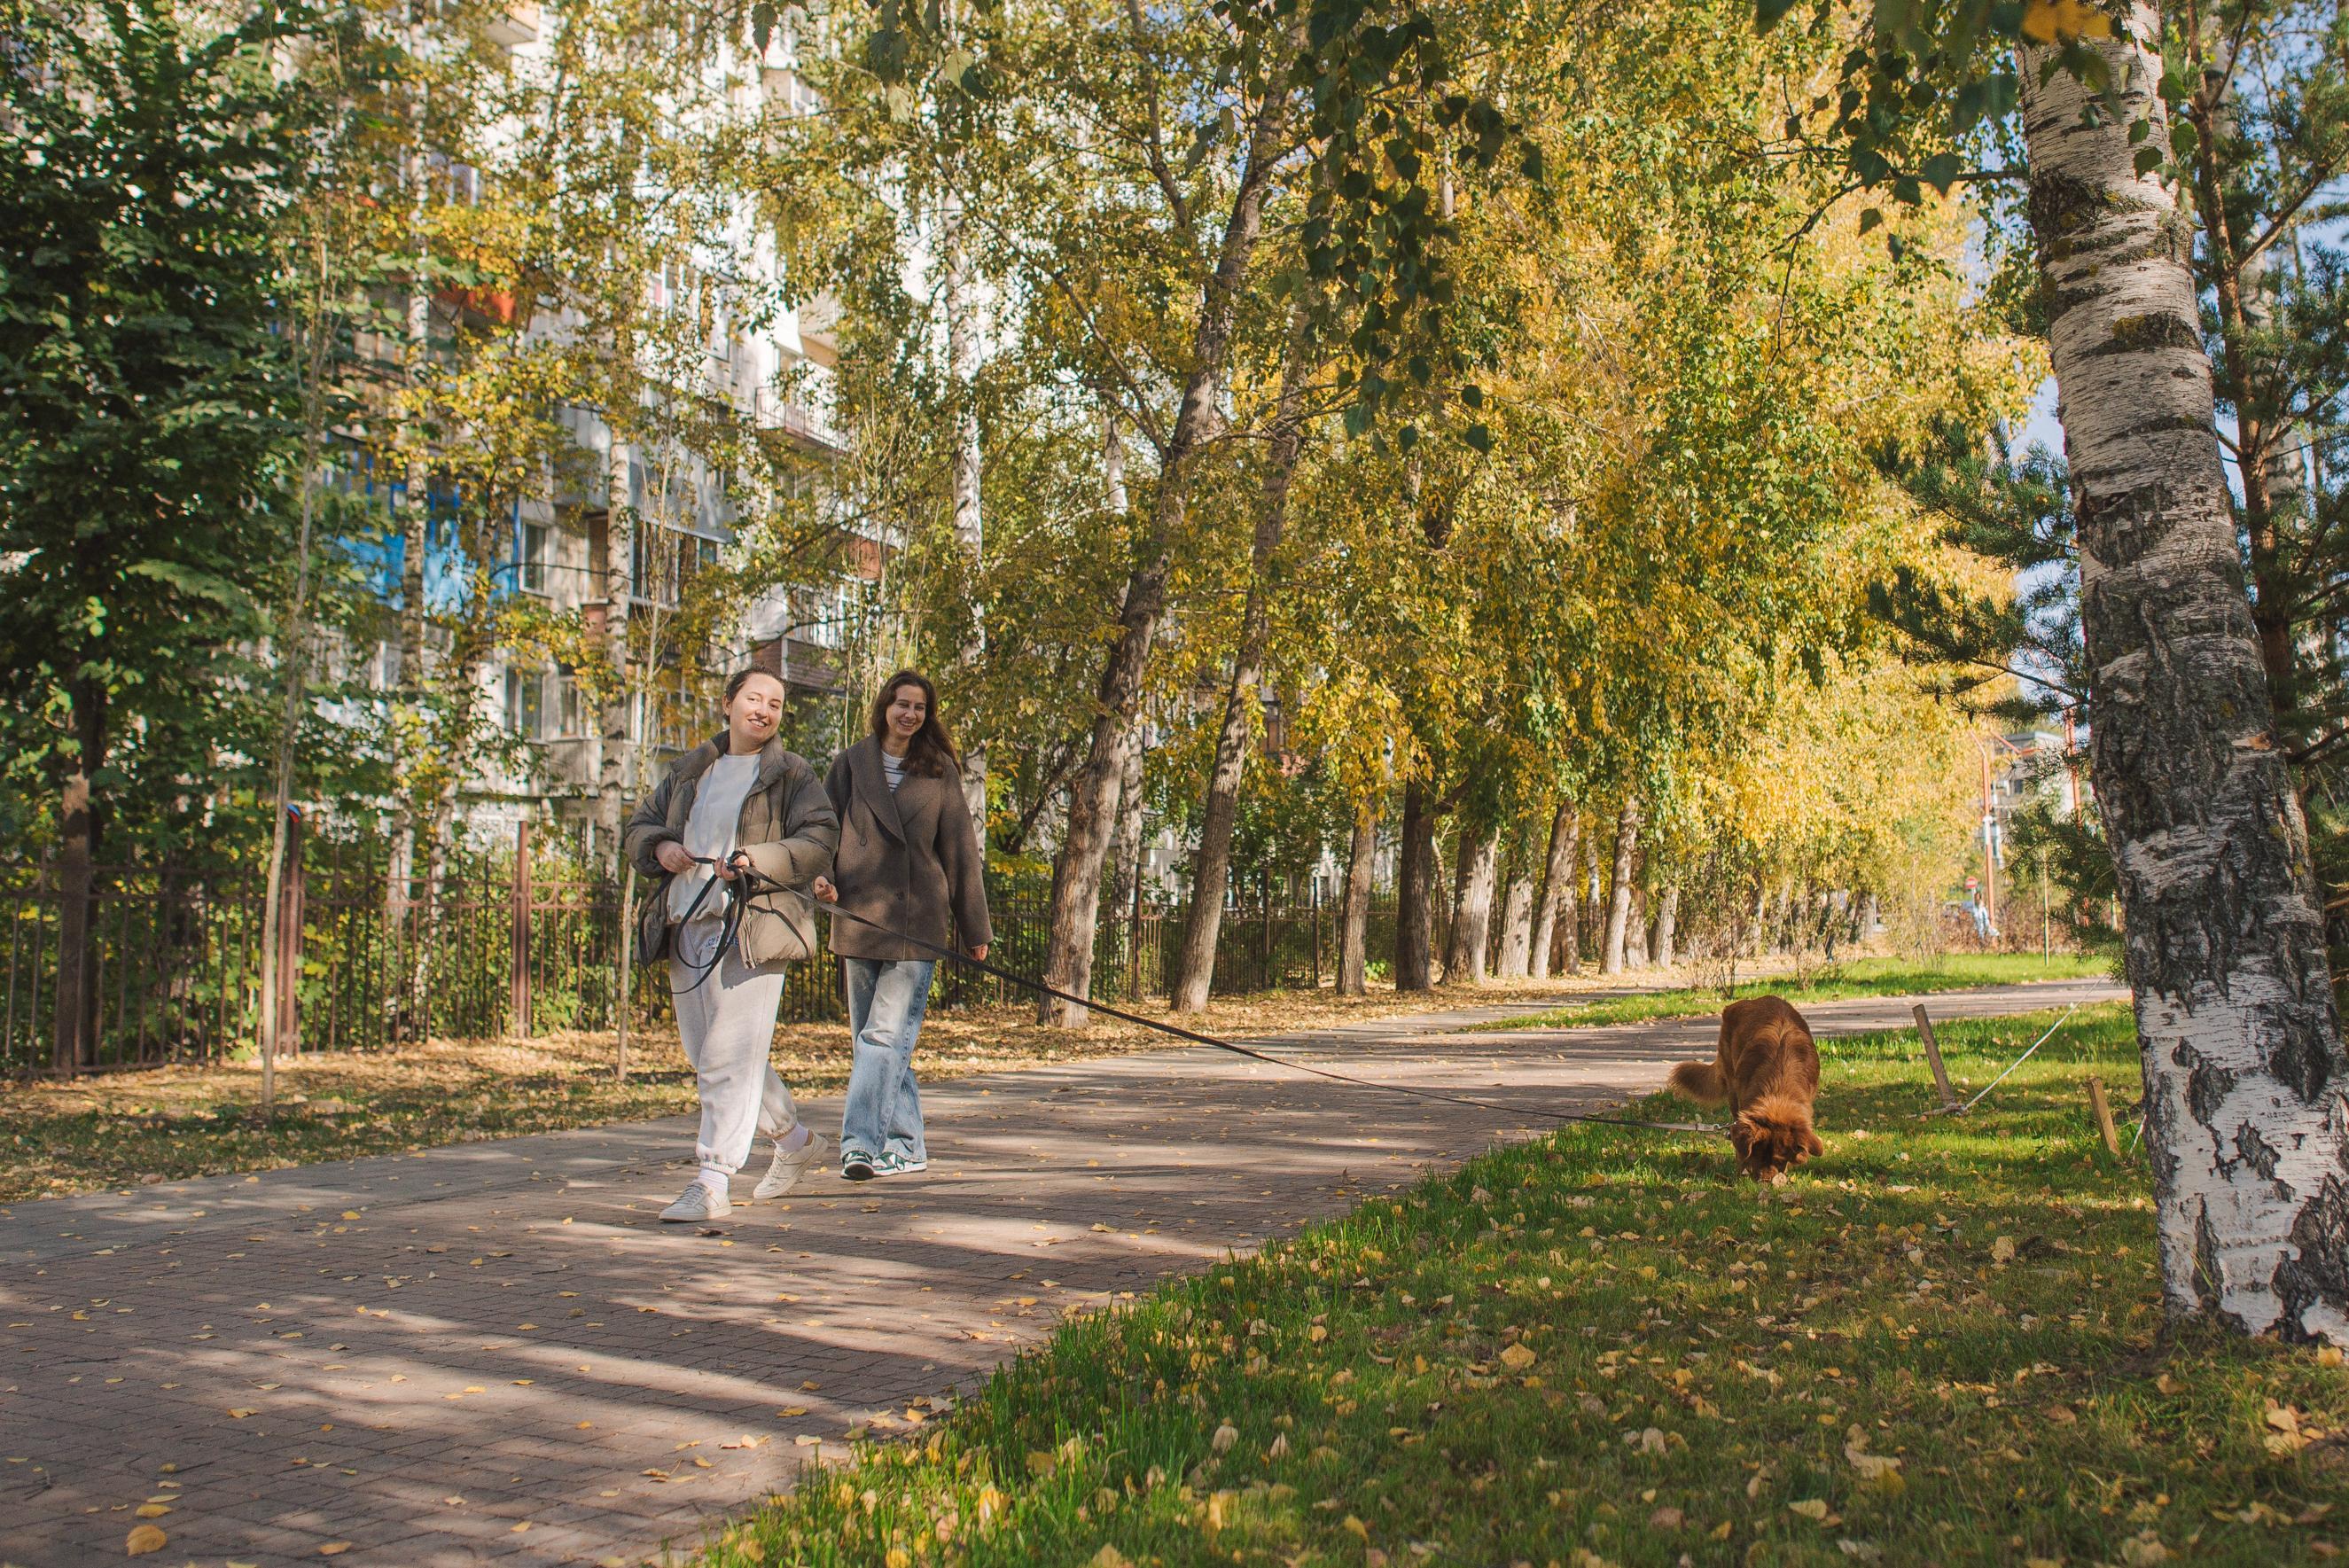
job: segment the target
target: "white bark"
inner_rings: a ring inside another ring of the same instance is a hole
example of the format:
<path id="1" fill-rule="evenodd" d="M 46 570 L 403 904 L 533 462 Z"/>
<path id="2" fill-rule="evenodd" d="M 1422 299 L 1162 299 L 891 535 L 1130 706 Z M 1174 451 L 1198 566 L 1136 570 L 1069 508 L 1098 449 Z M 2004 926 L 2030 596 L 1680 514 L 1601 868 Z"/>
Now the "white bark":
<path id="1" fill-rule="evenodd" d="M 2092 683 L 2094 782 L 2115 852 L 2143 1063 L 2166 1305 L 2174 1318 L 2209 1317 L 2248 1332 L 2349 1344 L 2349 1065 L 2339 1037 L 2303 819 L 2275 737 L 2220 451 L 2184 217 L 2161 182 L 2134 172 L 2128 125 L 2150 118 L 2152 147 L 2167 145 L 2167 114 L 2154 89 L 2161 73 L 2155 7 L 2140 2 L 2126 15 L 2130 36 L 2096 45 L 2110 64 L 2120 113 L 2090 115 L 2097 96 L 2032 49 L 2023 59 L 2031 206 L 2078 517 L 2085 640 Z"/>
<path id="2" fill-rule="evenodd" d="M 1530 866 L 1520 864 L 1507 883 L 1504 908 L 1502 939 L 1496 967 L 1498 979 L 1525 979 L 1529 975 L 1535 895 Z"/>
<path id="3" fill-rule="evenodd" d="M 1529 971 L 1533 978 L 1547 978 L 1551 975 L 1552 954 L 1557 944 L 1558 927 L 1562 919 L 1566 942 L 1564 972 L 1574 973 L 1578 967 L 1578 912 L 1574 882 L 1579 825 L 1578 808 L 1571 799 L 1563 799 L 1557 807 L 1549 839 L 1544 888 L 1532 937 Z"/>
<path id="4" fill-rule="evenodd" d="M 948 341 L 948 368 L 957 411 L 951 469 L 952 524 L 957 543 L 968 555 L 975 586 L 984 556 L 979 429 L 973 389 L 977 370 L 978 341 L 971 323 L 968 259 L 960 239 L 958 215 L 950 209 L 945 226 L 944 306 Z M 963 789 L 982 852 L 986 846 L 988 758 L 983 739 L 971 739 L 962 757 Z M 965 649 L 965 661 L 975 665 L 986 655 L 985 625 L 975 610 L 971 645 Z"/>
<path id="5" fill-rule="evenodd" d="M 1612 877 L 1603 942 L 1601 973 L 1609 975 L 1622 973 L 1625 967 L 1627 930 L 1630 911 L 1631 880 L 1640 814 L 1636 797 L 1626 797 L 1619 813 L 1613 856 Z"/>
<path id="6" fill-rule="evenodd" d="M 1487 978 L 1492 909 L 1498 869 L 1499 830 L 1475 836 L 1464 825 L 1458 847 L 1454 920 L 1447 942 L 1444 983 L 1481 984 Z"/>

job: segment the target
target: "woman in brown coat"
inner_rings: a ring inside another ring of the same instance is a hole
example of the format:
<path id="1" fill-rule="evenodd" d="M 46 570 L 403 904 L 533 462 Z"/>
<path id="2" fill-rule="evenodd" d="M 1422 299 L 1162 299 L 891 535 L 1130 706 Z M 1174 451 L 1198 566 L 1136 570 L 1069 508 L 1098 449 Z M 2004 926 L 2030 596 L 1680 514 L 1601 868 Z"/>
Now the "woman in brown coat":
<path id="1" fill-rule="evenodd" d="M 962 790 L 959 759 L 937 711 L 935 687 L 920 674 L 902 670 L 885 683 L 871 709 L 871 734 L 835 758 L 824 785 L 843 825 L 834 870 L 813 883 L 815 897 L 881 927 L 834 918 L 830 944 L 843 961 L 854 1052 L 841 1137 L 843 1175 L 852 1181 L 923 1171 L 927 1165 L 918 1091 L 911 1064 L 936 965 L 936 953 L 887 934 L 892 931 L 984 959 L 991 938 L 981 851 Z"/>

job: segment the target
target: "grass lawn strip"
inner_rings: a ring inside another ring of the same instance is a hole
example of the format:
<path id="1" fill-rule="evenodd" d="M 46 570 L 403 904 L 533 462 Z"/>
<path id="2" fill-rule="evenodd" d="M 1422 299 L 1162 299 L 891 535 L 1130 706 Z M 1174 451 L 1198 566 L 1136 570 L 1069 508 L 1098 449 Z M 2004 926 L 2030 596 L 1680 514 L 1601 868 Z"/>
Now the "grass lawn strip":
<path id="1" fill-rule="evenodd" d="M 1917 1120 L 1930 1100 L 1906 1031 L 1830 1040 L 1820 1113 L 1830 1153 L 1775 1192 L 1733 1181 L 1723 1142 L 1586 1127 L 1485 1154 L 1450 1174 L 1112 1312 L 1074 1319 L 939 1421 L 826 1471 L 712 1540 L 703 1564 L 1285 1564 L 1309 1568 L 1438 1564 L 2214 1563 L 2272 1565 L 2338 1557 L 2349 1481 L 2349 1384 L 2337 1352 L 2216 1338 L 2163 1344 L 2143 1152 L 2112 1162 L 2095 1143 L 2083 1093 L 2086 1075 L 2134 1083 L 2134 1032 L 2123 1006 L 2082 1012 L 1969 1118 Z M 2058 1016 L 2047 1013 L 1943 1026 L 1944 1051 L 1984 1082 Z"/>
<path id="2" fill-rule="evenodd" d="M 2045 960 L 2029 954 L 1950 954 L 1924 965 L 1890 957 L 1860 958 L 1828 966 L 1807 979 L 1767 974 L 1740 979 L 1734 995 L 1778 995 L 1798 1005 L 1864 996 L 1920 995 L 1993 985 L 2112 975 L 2111 960 L 2089 955 L 2059 954 Z M 1543 1015 L 1470 1026 L 1479 1031 L 1571 1027 L 1716 1014 L 1731 993 L 1718 986 L 1701 985 L 1568 1003 Z"/>

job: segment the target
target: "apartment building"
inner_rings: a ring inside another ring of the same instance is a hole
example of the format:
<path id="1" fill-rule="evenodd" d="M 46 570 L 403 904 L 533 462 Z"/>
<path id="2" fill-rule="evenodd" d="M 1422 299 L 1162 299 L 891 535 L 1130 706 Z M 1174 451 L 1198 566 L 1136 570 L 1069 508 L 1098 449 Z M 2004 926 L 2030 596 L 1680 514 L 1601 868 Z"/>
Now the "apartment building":
<path id="1" fill-rule="evenodd" d="M 448 480 L 428 479 L 418 497 L 411 474 L 374 472 L 365 455 L 355 456 L 353 482 L 397 519 L 411 505 L 426 508 L 423 596 L 435 608 L 451 605 L 487 563 L 494 595 L 601 630 L 615 613 L 653 628 L 685 607 L 696 581 L 734 543 L 743 504 L 739 474 L 714 471 L 691 441 L 645 438 L 663 422 L 639 409 L 618 439 L 603 409 L 565 406 L 555 418 L 575 450 L 554 460 L 540 492 L 515 500 L 485 562 L 457 548 Z M 739 302 L 774 295 L 781 267 L 771 239 L 743 211 L 722 235 L 704 235 L 658 269 L 644 304 L 680 326 L 647 395 L 808 458 L 812 485 L 848 446 L 832 414 L 839 310 L 831 300 L 747 312 Z M 606 764 L 605 717 L 560 659 L 505 650 L 479 666 L 477 701 L 509 744 L 482 748 L 461 790 L 466 821 L 481 830 L 523 819 L 593 820 Z M 863 583 L 878 577 L 885 546 L 880 539 L 848 538 L 835 579 L 756 591 L 709 635 L 705 665 L 758 664 L 777 673 L 802 706 L 838 701 L 846 679 L 842 644 Z M 626 772 L 649 774 L 664 757 L 706 736 L 704 695 L 674 688 L 678 678 L 658 670 L 632 672 Z M 730 109 L 803 115 L 816 104 L 800 69 L 799 36 L 788 19 L 757 57 L 727 48 L 714 63 Z M 461 329 L 496 327 L 555 340 L 584 330 L 572 314 L 544 310 L 518 324 L 513 296 L 446 286 L 410 303 L 410 335 L 453 346 Z M 398 606 L 407 572 L 401 527 L 352 544 L 349 549 L 388 608 Z M 547 46 L 536 4 L 514 3 L 489 23 L 486 35 L 523 69 L 543 60 Z M 437 157 L 427 163 L 440 200 L 471 202 L 481 178 L 474 169 Z M 377 686 L 388 686 L 399 669 L 398 649 L 388 641 L 367 654 Z M 625 604 L 612 602 L 616 528 L 627 565 Z M 699 346 L 689 357 L 673 352 L 677 340 Z M 409 345 L 379 345 L 388 360 Z"/>

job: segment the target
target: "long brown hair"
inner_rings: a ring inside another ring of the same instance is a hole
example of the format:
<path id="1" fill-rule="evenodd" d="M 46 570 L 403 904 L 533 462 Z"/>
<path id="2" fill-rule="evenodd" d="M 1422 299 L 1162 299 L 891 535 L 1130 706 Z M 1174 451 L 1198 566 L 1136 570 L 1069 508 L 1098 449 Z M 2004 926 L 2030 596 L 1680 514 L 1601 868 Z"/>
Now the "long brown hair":
<path id="1" fill-rule="evenodd" d="M 909 770 L 924 776 L 959 776 L 959 754 L 942 718 L 934 683 L 917 671 L 904 669 L 891 676 L 881 686 L 870 710 L 870 729 L 876 740 L 885 740 L 889 733 L 887 713 L 901 687 L 913 685 L 925 696 L 926 708 L 926 721 L 909 742 L 906 760 Z"/>

